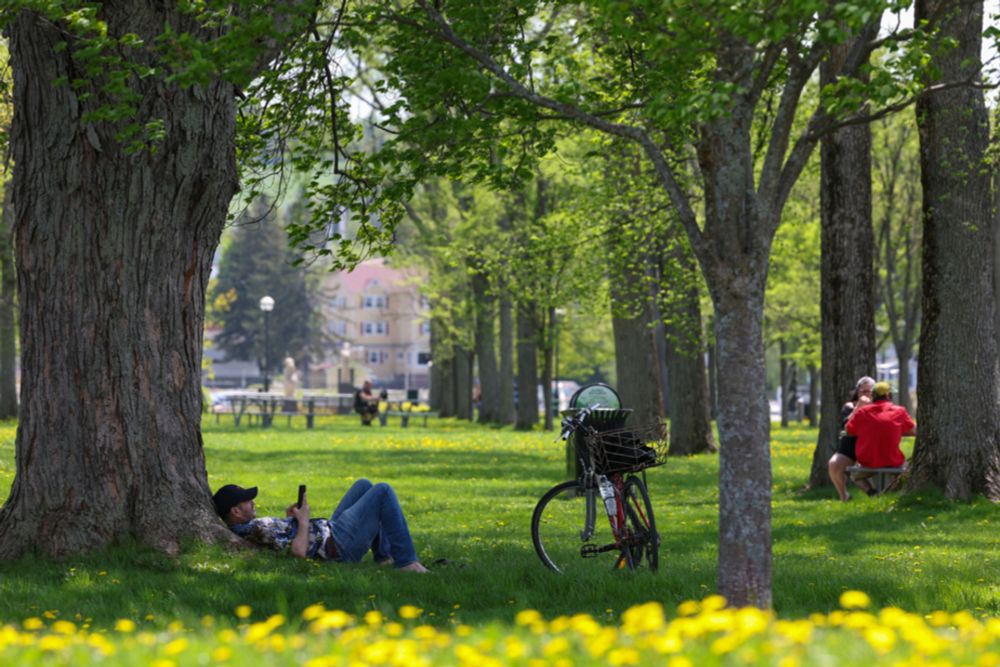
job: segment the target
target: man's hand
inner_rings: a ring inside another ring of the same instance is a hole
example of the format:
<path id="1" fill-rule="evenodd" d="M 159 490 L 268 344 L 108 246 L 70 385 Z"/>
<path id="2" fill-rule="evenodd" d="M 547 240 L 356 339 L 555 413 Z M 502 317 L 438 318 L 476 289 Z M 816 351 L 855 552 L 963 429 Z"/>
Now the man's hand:
<path id="1" fill-rule="evenodd" d="M 300 525 L 305 522 L 308 522 L 310 515 L 310 509 L 305 495 L 303 495 L 302 507 L 297 507 L 296 503 L 291 505 L 286 509 L 286 516 L 294 517 L 299 521 Z"/>
<path id="2" fill-rule="evenodd" d="M 871 396 L 861 395 L 858 400 L 858 407 L 865 405 L 870 404 L 874 401 Z"/>
<path id="3" fill-rule="evenodd" d="M 290 551 L 294 556 L 302 558 L 306 557 L 309 545 L 309 524 L 310 512 L 308 502 L 304 493 L 301 508 L 294 503 L 286 509 L 286 515 L 295 518 L 298 524 L 297 532 L 290 545 Z"/>

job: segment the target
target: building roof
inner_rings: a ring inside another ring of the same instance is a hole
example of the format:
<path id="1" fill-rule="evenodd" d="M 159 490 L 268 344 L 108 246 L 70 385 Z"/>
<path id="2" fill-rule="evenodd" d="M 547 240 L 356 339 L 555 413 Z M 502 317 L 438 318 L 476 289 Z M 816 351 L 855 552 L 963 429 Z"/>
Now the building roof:
<path id="1" fill-rule="evenodd" d="M 372 281 L 377 281 L 382 290 L 389 291 L 396 286 L 404 286 L 420 275 L 418 270 L 410 268 L 398 268 L 387 265 L 385 258 L 373 258 L 360 263 L 351 272 L 339 272 L 335 277 L 347 293 L 363 293 L 371 286 Z"/>

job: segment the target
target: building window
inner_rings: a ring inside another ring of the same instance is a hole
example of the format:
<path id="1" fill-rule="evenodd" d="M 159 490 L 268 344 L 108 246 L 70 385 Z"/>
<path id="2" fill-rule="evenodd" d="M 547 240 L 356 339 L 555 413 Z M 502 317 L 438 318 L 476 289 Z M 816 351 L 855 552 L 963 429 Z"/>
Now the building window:
<path id="1" fill-rule="evenodd" d="M 361 331 L 362 335 L 387 335 L 389 332 L 389 326 L 387 322 L 383 321 L 363 321 L 361 324 Z"/>
<path id="2" fill-rule="evenodd" d="M 328 322 L 327 328 L 329 333 L 334 335 L 345 336 L 347 332 L 347 323 L 344 321 L 335 321 L 337 320 Z"/>
<path id="3" fill-rule="evenodd" d="M 431 329 L 431 322 L 421 322 L 419 329 L 420 335 L 426 336 L 430 335 Z"/>
<path id="4" fill-rule="evenodd" d="M 373 364 L 381 364 L 381 359 L 379 351 L 369 351 L 367 357 L 368 355 L 368 363 Z"/>
<path id="5" fill-rule="evenodd" d="M 417 355 L 417 366 L 427 366 L 431 358 L 430 352 L 419 352 Z"/>
<path id="6" fill-rule="evenodd" d="M 334 309 L 345 309 L 347 306 L 347 300 L 345 296 L 336 296 L 331 299 L 330 303 L 330 307 Z"/>
<path id="7" fill-rule="evenodd" d="M 364 296 L 362 302 L 362 307 L 365 309 L 385 309 L 387 306 L 387 297 L 380 295 L 370 295 L 368 296 Z"/>

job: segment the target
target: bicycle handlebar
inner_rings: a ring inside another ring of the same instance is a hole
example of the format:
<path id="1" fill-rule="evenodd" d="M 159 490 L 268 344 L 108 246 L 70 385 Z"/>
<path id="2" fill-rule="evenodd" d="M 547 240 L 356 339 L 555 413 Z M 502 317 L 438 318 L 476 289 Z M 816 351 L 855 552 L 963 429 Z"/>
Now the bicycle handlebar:
<path id="1" fill-rule="evenodd" d="M 562 428 L 560 438 L 564 440 L 568 439 L 575 431 L 584 426 L 587 418 L 592 412 L 601 406 L 596 403 L 588 407 L 580 409 L 576 414 L 567 416 L 562 419 L 561 428 Z"/>

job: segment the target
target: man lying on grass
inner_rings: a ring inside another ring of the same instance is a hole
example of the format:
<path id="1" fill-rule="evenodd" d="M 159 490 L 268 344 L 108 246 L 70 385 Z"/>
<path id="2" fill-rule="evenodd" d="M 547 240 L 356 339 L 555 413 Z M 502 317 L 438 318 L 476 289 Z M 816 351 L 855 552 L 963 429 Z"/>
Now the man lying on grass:
<path id="1" fill-rule="evenodd" d="M 378 564 L 392 564 L 401 571 L 428 572 L 417 558 L 409 530 L 394 490 L 386 483 L 372 484 L 368 479 L 359 479 L 342 498 L 330 519 L 310 519 L 309 505 L 304 495 L 301 506 L 294 504 L 285 509 L 286 518 L 257 517 L 254 500 L 257 494 L 257 486 L 247 489 L 231 484 L 221 487 L 213 497 L 218 514 L 235 533 L 254 544 L 278 550 L 288 548 L 294 556 L 346 562 L 359 562 L 370 549 Z M 306 523 L 310 528 L 304 532 L 297 529 Z"/>

